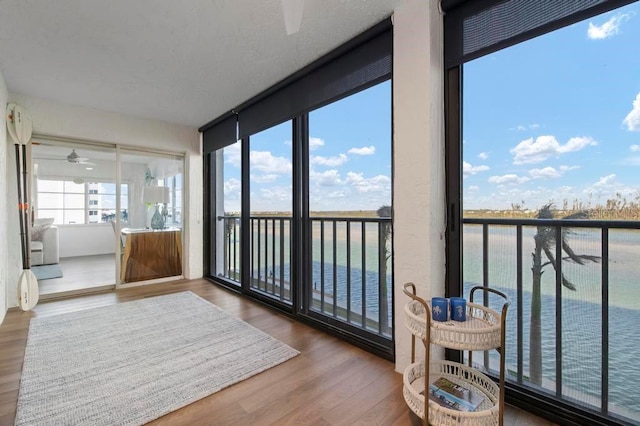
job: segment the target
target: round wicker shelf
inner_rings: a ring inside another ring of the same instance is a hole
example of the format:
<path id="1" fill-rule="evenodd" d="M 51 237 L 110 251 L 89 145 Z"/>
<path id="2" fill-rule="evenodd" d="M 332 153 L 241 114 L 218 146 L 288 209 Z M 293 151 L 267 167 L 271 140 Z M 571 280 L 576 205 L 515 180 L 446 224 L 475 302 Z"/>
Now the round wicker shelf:
<path id="1" fill-rule="evenodd" d="M 501 347 L 501 315 L 493 310 L 478 304 L 466 303 L 466 321 L 462 322 L 455 321 L 439 322 L 430 320 L 431 328 L 431 343 L 452 349 L 482 351 Z M 426 307 L 416 300 L 412 300 L 405 305 L 405 324 L 414 335 L 424 341 L 427 337 L 426 328 L 426 315 L 431 313 L 424 312 Z"/>
<path id="2" fill-rule="evenodd" d="M 430 363 L 429 383 L 433 383 L 437 378 L 444 377 L 456 384 L 461 385 L 484 397 L 484 399 L 475 411 L 467 412 L 447 408 L 429 399 L 429 424 L 438 425 L 442 424 L 451 425 L 498 425 L 499 411 L 499 388 L 493 381 L 483 374 L 462 364 L 448 361 L 434 361 Z M 403 375 L 403 392 L 404 398 L 409 407 L 419 418 L 424 419 L 425 403 L 424 397 L 425 389 L 425 366 L 423 361 L 409 365 Z"/>

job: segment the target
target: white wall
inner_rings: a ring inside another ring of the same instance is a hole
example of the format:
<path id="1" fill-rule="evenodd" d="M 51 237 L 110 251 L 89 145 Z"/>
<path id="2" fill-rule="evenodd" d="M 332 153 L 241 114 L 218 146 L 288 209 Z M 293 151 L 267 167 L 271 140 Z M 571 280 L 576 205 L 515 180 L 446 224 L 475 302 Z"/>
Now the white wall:
<path id="1" fill-rule="evenodd" d="M 408 0 L 394 12 L 394 75 L 393 82 L 394 128 L 394 257 L 396 371 L 403 371 L 410 361 L 411 335 L 404 325 L 404 306 L 409 299 L 401 290 L 406 282 L 413 282 L 417 287 L 417 294 L 425 299 L 444 294 L 445 284 L 445 233 L 446 219 L 444 153 L 444 111 L 443 20 L 437 9 L 437 0 Z M 437 350 L 434 355 L 442 357 L 442 350 Z"/>
<path id="2" fill-rule="evenodd" d="M 185 207 L 189 214 L 185 218 L 185 226 L 188 231 L 185 235 L 185 246 L 183 252 L 186 260 L 185 277 L 191 279 L 201 277 L 203 272 L 202 265 L 202 165 L 199 135 L 197 129 L 169 123 L 137 118 L 117 113 L 107 112 L 94 109 L 61 104 L 18 94 L 10 94 L 11 101 L 26 108 L 32 115 L 34 132 L 48 135 L 120 144 L 138 147 L 185 153 L 186 171 L 185 175 L 186 187 Z M 17 265 L 10 269 L 8 282 L 17 281 L 20 269 L 19 250 L 9 255 L 9 265 Z M 15 288 L 10 287 L 7 299 L 9 306 L 17 306 L 17 296 Z M 8 229 L 19 229 L 17 213 L 9 219 Z"/>
<path id="3" fill-rule="evenodd" d="M 7 309 L 7 291 L 10 286 L 8 270 L 10 265 L 8 255 L 10 244 L 8 236 L 8 214 L 0 214 L 0 324 L 3 320 Z M 8 94 L 2 73 L 0 71 L 0 105 L 2 112 L 0 119 L 0 153 L 6 153 L 9 148 L 7 131 L 6 130 L 6 118 L 5 109 L 8 99 Z M 8 164 L 8 155 L 0 155 L 0 194 L 7 194 L 9 182 L 11 182 Z M 0 197 L 0 212 L 8 212 L 8 208 L 12 205 L 8 202 L 8 196 Z M 17 285 L 17 277 L 14 285 Z M 16 213 L 17 211 L 17 202 L 16 204 Z"/>

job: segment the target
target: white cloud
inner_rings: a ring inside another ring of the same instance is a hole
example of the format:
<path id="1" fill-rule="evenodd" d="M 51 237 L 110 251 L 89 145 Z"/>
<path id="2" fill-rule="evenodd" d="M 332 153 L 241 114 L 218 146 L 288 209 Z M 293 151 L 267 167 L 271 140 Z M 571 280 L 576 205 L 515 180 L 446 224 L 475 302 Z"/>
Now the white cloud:
<path id="1" fill-rule="evenodd" d="M 559 169 L 560 169 L 560 171 L 564 172 L 572 170 L 578 169 L 581 167 L 579 166 L 571 166 L 561 165 Z"/>
<path id="2" fill-rule="evenodd" d="M 595 40 L 605 39 L 619 33 L 620 24 L 630 18 L 630 14 L 619 14 L 612 17 L 601 25 L 596 25 L 591 22 L 589 22 L 587 34 L 590 39 Z"/>
<path id="3" fill-rule="evenodd" d="M 236 143 L 231 145 L 224 148 L 224 159 L 225 163 L 231 164 L 233 166 L 237 168 L 241 168 L 241 148 L 240 143 Z"/>
<path id="4" fill-rule="evenodd" d="M 353 148 L 349 149 L 348 153 L 351 154 L 366 156 L 367 155 L 371 155 L 375 154 L 375 146 L 367 146 L 369 147 Z"/>
<path id="5" fill-rule="evenodd" d="M 325 145 L 325 143 L 323 139 L 315 137 L 309 137 L 309 149 L 312 151 L 317 149 Z"/>
<path id="6" fill-rule="evenodd" d="M 544 178 L 557 178 L 563 175 L 553 167 L 547 167 L 540 169 L 530 169 L 529 174 L 533 179 Z"/>
<path id="7" fill-rule="evenodd" d="M 363 177 L 363 173 L 348 172 L 346 178 L 346 183 L 353 186 L 358 192 L 365 193 L 382 191 L 390 188 L 391 180 L 388 176 L 378 175 L 368 179 Z"/>
<path id="8" fill-rule="evenodd" d="M 489 166 L 483 165 L 477 166 L 473 166 L 469 163 L 465 161 L 463 161 L 463 173 L 466 175 L 479 173 L 478 172 L 486 171 L 490 169 Z"/>
<path id="9" fill-rule="evenodd" d="M 537 123 L 531 123 L 533 124 L 525 125 L 518 125 L 514 128 L 509 129 L 511 130 L 515 130 L 519 132 L 525 131 L 528 130 L 535 130 L 539 128 L 541 126 Z"/>
<path id="10" fill-rule="evenodd" d="M 480 152 L 482 153 L 478 154 L 478 158 L 483 159 L 481 160 L 485 160 L 489 158 L 489 157 L 488 153 L 484 152 Z"/>
<path id="11" fill-rule="evenodd" d="M 331 169 L 320 173 L 318 172 L 311 171 L 310 176 L 311 182 L 321 186 L 331 186 L 338 185 L 342 183 L 339 172 L 335 169 Z"/>
<path id="12" fill-rule="evenodd" d="M 262 198 L 266 200 L 275 201 L 290 201 L 292 198 L 292 192 L 291 187 L 284 187 L 274 186 L 276 187 L 262 188 L 260 191 Z"/>
<path id="13" fill-rule="evenodd" d="M 272 182 L 276 180 L 278 176 L 275 174 L 254 175 L 253 175 L 253 173 L 250 177 L 251 182 L 262 183 L 268 183 Z"/>
<path id="14" fill-rule="evenodd" d="M 230 179 L 224 182 L 224 190 L 225 198 L 229 197 L 233 198 L 234 194 L 238 195 L 240 194 L 241 186 L 241 181 L 235 178 L 230 178 Z"/>
<path id="15" fill-rule="evenodd" d="M 267 151 L 250 151 L 250 164 L 251 170 L 258 170 L 267 173 L 282 174 L 291 172 L 292 168 L 291 162 L 287 158 L 273 156 L 271 152 Z"/>
<path id="16" fill-rule="evenodd" d="M 640 152 L 640 145 L 631 145 L 630 148 L 631 151 L 634 152 Z"/>
<path id="17" fill-rule="evenodd" d="M 348 157 L 342 153 L 337 156 L 330 157 L 316 156 L 311 157 L 311 163 L 329 167 L 337 167 L 342 165 L 348 161 Z"/>
<path id="18" fill-rule="evenodd" d="M 509 151 L 514 155 L 513 165 L 528 164 L 541 162 L 552 156 L 571 152 L 575 152 L 580 150 L 587 146 L 597 145 L 596 141 L 589 137 L 572 137 L 566 144 L 561 145 L 554 136 L 548 135 L 536 137 L 536 139 L 530 138 L 523 141 Z"/>
<path id="19" fill-rule="evenodd" d="M 480 188 L 479 186 L 475 185 L 471 186 L 467 189 L 471 192 L 474 192 L 479 190 Z"/>
<path id="20" fill-rule="evenodd" d="M 633 103 L 633 108 L 625 118 L 623 121 L 629 131 L 640 131 L 640 93 L 638 93 Z"/>
<path id="21" fill-rule="evenodd" d="M 616 174 L 611 174 L 600 178 L 598 182 L 593 185 L 595 187 L 604 187 L 609 186 L 615 183 Z"/>
<path id="22" fill-rule="evenodd" d="M 345 190 L 343 189 L 340 190 L 332 191 L 325 194 L 323 195 L 326 196 L 328 198 L 334 199 L 341 198 L 346 198 L 347 196 L 347 194 Z"/>
<path id="23" fill-rule="evenodd" d="M 530 180 L 526 177 L 520 177 L 515 174 L 507 174 L 502 176 L 493 176 L 488 179 L 488 182 L 500 185 L 510 185 L 521 184 Z"/>

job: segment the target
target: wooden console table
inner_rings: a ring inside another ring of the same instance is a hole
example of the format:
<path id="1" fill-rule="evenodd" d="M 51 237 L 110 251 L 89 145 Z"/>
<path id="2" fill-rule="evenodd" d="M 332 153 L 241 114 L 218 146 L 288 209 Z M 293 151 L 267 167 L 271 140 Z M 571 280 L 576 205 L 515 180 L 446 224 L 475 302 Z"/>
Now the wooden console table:
<path id="1" fill-rule="evenodd" d="M 122 233 L 125 238 L 125 244 L 121 272 L 121 282 L 126 283 L 182 275 L 182 242 L 180 229 L 148 230 L 123 229 Z"/>

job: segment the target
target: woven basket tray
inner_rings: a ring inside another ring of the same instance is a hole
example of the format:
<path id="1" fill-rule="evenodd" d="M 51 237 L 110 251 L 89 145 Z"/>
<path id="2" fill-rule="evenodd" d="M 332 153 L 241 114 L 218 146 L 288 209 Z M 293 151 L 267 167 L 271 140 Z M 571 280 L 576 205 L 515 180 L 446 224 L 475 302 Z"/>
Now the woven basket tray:
<path id="1" fill-rule="evenodd" d="M 493 310 L 474 303 L 466 303 L 466 321 L 462 322 L 454 321 L 441 322 L 431 321 L 431 343 L 453 349 L 464 350 L 475 350 L 479 351 L 497 348 L 501 347 L 501 315 Z M 405 305 L 405 324 L 412 333 L 422 340 L 426 340 L 426 315 L 424 306 L 416 300 L 412 300 Z"/>
<path id="2" fill-rule="evenodd" d="M 483 374 L 462 364 L 446 361 L 434 362 L 430 363 L 430 372 L 429 383 L 433 383 L 437 378 L 444 377 L 452 382 L 473 390 L 478 394 L 484 396 L 484 400 L 474 412 L 464 412 L 444 407 L 429 399 L 429 424 L 438 425 L 497 425 L 499 420 L 499 388 L 493 381 Z M 420 418 L 424 420 L 424 396 L 425 386 L 424 381 L 425 371 L 423 361 L 409 365 L 403 375 L 403 392 L 404 398 L 410 409 Z"/>

